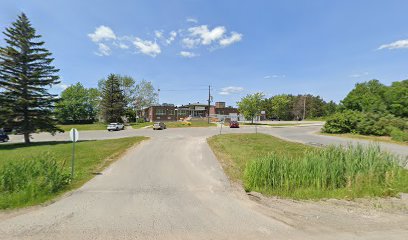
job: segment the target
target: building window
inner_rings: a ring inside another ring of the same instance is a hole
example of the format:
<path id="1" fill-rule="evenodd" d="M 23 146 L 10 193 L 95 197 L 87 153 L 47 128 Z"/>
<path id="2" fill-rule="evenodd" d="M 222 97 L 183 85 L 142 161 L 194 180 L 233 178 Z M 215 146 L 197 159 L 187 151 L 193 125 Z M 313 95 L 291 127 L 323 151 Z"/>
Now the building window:
<path id="1" fill-rule="evenodd" d="M 219 110 L 218 109 L 217 114 L 223 115 L 224 113 L 224 111 Z"/>
<path id="2" fill-rule="evenodd" d="M 175 115 L 175 111 L 173 110 L 168 110 L 167 113 L 168 111 L 168 115 Z"/>
<path id="3" fill-rule="evenodd" d="M 185 116 L 189 115 L 189 110 L 179 110 L 178 113 L 179 116 Z"/>
<path id="4" fill-rule="evenodd" d="M 159 115 L 157 116 L 162 115 L 166 115 L 166 111 L 163 109 L 156 109 L 156 115 Z"/>

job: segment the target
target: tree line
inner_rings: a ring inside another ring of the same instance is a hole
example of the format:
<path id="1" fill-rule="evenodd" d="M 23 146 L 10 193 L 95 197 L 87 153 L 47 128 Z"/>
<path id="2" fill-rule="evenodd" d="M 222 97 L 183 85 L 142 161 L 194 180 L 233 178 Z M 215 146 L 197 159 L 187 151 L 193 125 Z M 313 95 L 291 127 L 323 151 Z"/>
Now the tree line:
<path id="1" fill-rule="evenodd" d="M 14 130 L 16 134 L 23 134 L 25 143 L 29 143 L 31 134 L 37 132 L 62 132 L 63 130 L 58 127 L 57 123 L 77 123 L 94 122 L 100 120 L 107 122 L 120 122 L 124 120 L 121 116 L 126 116 L 135 120 L 137 111 L 157 102 L 157 94 L 150 82 L 143 80 L 138 83 L 131 77 L 112 74 L 105 79 L 100 80 L 97 88 L 85 88 L 80 82 L 69 87 L 62 92 L 60 97 L 56 94 L 49 93 L 52 87 L 60 83 L 59 70 L 53 64 L 52 54 L 44 46 L 44 41 L 40 40 L 41 36 L 36 31 L 25 14 L 21 13 L 11 25 L 4 30 L 4 36 L 5 46 L 0 46 L 0 126 Z"/>
<path id="2" fill-rule="evenodd" d="M 330 133 L 353 133 L 365 135 L 390 136 L 394 140 L 408 142 L 408 80 L 398 81 L 394 82 L 389 86 L 384 85 L 379 80 L 373 80 L 356 84 L 355 86 L 341 102 L 335 114 L 328 118 L 323 128 L 323 132 Z"/>
<path id="3" fill-rule="evenodd" d="M 131 76 L 124 76 L 117 74 L 111 74 L 105 79 L 98 81 L 98 88 L 86 88 L 79 82 L 66 88 L 61 94 L 60 99 L 55 108 L 55 115 L 59 123 L 67 124 L 86 123 L 91 123 L 99 121 L 106 122 L 121 122 L 125 121 L 132 122 L 136 121 L 136 117 L 142 115 L 141 110 L 151 105 L 156 104 L 158 95 L 150 81 L 143 80 L 138 83 Z"/>
<path id="4" fill-rule="evenodd" d="M 253 94 L 250 94 L 244 97 L 237 103 L 240 113 L 243 114 L 246 119 L 253 120 L 256 116 L 260 116 L 262 112 L 265 112 L 266 119 L 287 120 L 291 120 L 314 119 L 329 116 L 336 112 L 338 105 L 332 101 L 326 102 L 319 96 L 315 96 L 311 94 L 300 95 L 284 94 L 275 95 L 269 98 L 265 98 L 263 93 L 257 93 Z"/>

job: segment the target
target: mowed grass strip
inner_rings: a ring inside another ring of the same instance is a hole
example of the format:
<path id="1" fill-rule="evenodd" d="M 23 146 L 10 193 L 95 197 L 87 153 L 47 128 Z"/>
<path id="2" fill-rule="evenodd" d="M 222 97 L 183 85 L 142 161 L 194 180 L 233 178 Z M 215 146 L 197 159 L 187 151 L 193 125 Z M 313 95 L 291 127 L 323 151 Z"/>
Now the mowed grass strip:
<path id="1" fill-rule="evenodd" d="M 201 121 L 193 120 L 195 121 L 184 122 L 180 121 L 174 122 L 165 122 L 167 128 L 176 128 L 193 127 L 214 127 L 217 125 L 214 123 L 209 123 L 205 120 L 206 121 Z"/>
<path id="2" fill-rule="evenodd" d="M 101 123 L 94 123 L 92 124 L 76 124 L 58 125 L 58 127 L 59 127 L 65 131 L 69 131 L 73 128 L 75 128 L 79 131 L 94 130 L 106 130 L 107 128 L 107 124 Z"/>
<path id="3" fill-rule="evenodd" d="M 16 144 L 0 144 L 0 209 L 23 207 L 34 205 L 48 201 L 65 192 L 79 187 L 89 180 L 115 160 L 129 148 L 148 138 L 144 137 L 132 137 L 126 138 L 92 141 L 80 141 L 75 144 L 76 153 L 75 164 L 75 172 L 74 179 L 70 180 L 70 172 L 72 147 L 72 143 L 68 142 L 39 142 L 28 145 L 18 143 Z M 68 175 L 68 184 L 63 184 L 67 179 Z"/>
<path id="4" fill-rule="evenodd" d="M 259 134 L 249 134 L 245 139 L 245 134 L 241 135 L 230 134 L 211 137 L 209 142 L 217 157 L 222 160 L 224 168 L 229 176 L 242 182 L 247 191 L 256 191 L 264 194 L 299 199 L 314 199 L 329 198 L 350 199 L 369 196 L 395 196 L 400 192 L 408 192 L 408 171 L 399 165 L 405 166 L 406 162 L 400 162 L 400 159 L 390 154 L 381 151 L 377 144 L 368 147 L 358 146 L 350 146 L 346 148 L 336 147 L 330 147 L 322 149 L 302 146 L 303 145 L 281 140 L 271 136 Z"/>
<path id="5" fill-rule="evenodd" d="M 153 125 L 153 123 L 151 122 L 144 122 L 142 123 L 130 123 L 130 125 L 131 125 L 133 129 L 139 129 L 145 127 L 149 127 Z"/>

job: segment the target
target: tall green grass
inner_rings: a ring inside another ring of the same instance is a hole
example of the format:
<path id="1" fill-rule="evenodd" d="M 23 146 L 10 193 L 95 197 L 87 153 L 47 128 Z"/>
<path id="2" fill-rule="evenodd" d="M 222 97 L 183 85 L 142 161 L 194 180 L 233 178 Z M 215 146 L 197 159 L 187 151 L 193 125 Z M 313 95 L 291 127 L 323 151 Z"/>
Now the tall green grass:
<path id="1" fill-rule="evenodd" d="M 328 197 L 341 198 L 351 198 L 367 196 L 393 196 L 400 192 L 408 192 L 408 171 L 400 166 L 406 165 L 406 161 L 402 163 L 398 157 L 382 151 L 378 145 L 373 145 L 366 147 L 359 145 L 354 146 L 350 145 L 344 148 L 332 146 L 324 149 L 318 149 L 308 150 L 304 155 L 297 157 L 290 157 L 286 155 L 276 154 L 270 154 L 252 161 L 248 162 L 244 172 L 244 185 L 247 191 L 258 191 L 263 193 L 301 199 L 312 199 Z"/>
<path id="2" fill-rule="evenodd" d="M 64 189 L 71 181 L 69 174 L 63 171 L 62 167 L 51 154 L 46 154 L 27 161 L 15 162 L 9 162 L 0 169 L 0 209 L 8 208 L 14 205 L 18 205 L 33 201 L 34 200 L 42 199 L 54 194 Z"/>

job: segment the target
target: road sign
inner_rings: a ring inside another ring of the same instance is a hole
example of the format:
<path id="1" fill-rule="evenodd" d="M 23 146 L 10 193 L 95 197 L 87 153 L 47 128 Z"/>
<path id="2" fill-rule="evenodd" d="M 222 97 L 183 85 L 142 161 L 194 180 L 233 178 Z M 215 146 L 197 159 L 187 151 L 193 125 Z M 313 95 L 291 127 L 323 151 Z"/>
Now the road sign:
<path id="1" fill-rule="evenodd" d="M 79 134 L 77 129 L 73 128 L 70 130 L 70 138 L 72 142 L 77 142 L 79 138 Z"/>
<path id="2" fill-rule="evenodd" d="M 70 138 L 73 144 L 72 147 L 72 151 L 71 168 L 71 179 L 73 179 L 74 175 L 74 171 L 75 153 L 75 142 L 77 142 L 79 138 L 79 134 L 77 130 L 78 129 L 72 128 L 70 131 Z"/>

